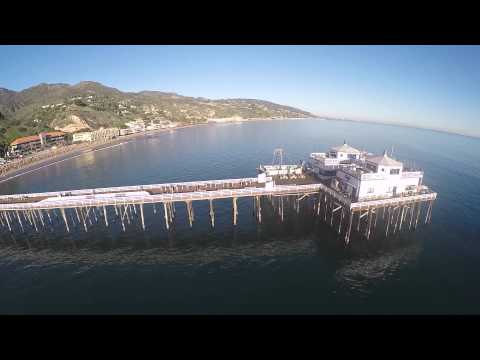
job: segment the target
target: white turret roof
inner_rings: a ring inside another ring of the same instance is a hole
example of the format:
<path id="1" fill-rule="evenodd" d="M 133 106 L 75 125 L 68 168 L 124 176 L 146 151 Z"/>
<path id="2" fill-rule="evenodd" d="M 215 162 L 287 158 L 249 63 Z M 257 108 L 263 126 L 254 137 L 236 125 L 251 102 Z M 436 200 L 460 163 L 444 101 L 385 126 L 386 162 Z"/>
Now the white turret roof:
<path id="1" fill-rule="evenodd" d="M 350 146 L 344 142 L 344 144 L 340 146 L 332 147 L 332 151 L 333 150 L 337 152 L 341 152 L 353 154 L 359 154 L 360 152 L 359 150 Z"/>
<path id="2" fill-rule="evenodd" d="M 381 156 L 377 156 L 369 157 L 366 159 L 367 161 L 378 165 L 385 166 L 399 166 L 399 167 L 403 165 L 404 164 L 400 162 L 389 157 L 385 151 L 383 155 Z"/>

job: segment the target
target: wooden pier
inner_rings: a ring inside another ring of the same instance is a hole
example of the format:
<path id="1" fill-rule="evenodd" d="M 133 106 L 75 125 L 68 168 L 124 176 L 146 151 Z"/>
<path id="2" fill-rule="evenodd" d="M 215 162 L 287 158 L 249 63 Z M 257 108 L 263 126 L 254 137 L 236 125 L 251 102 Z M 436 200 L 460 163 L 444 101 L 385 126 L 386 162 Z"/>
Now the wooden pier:
<path id="1" fill-rule="evenodd" d="M 80 224 L 86 232 L 95 223 L 103 222 L 106 227 L 110 227 L 112 214 L 120 221 L 123 231 L 127 231 L 125 223 L 130 224 L 134 218 L 133 214 L 139 216 L 142 228 L 146 229 L 144 215 L 144 205 L 152 204 L 154 214 L 162 208 L 166 230 L 169 230 L 174 222 L 177 209 L 176 204 L 183 203 L 187 214 L 189 225 L 193 226 L 195 219 L 193 203 L 197 201 L 208 201 L 211 227 L 215 227 L 215 200 L 232 199 L 232 214 L 233 226 L 237 225 L 239 213 L 237 203 L 238 198 L 252 197 L 255 217 L 258 223 L 262 223 L 262 200 L 268 200 L 272 205 L 276 215 L 283 221 L 285 198 L 294 198 L 293 204 L 295 212 L 299 212 L 301 202 L 310 199 L 313 204 L 312 214 L 330 225 L 348 245 L 352 229 L 369 239 L 376 229 L 378 217 L 385 225 L 385 236 L 407 229 L 416 229 L 423 209 L 426 223 L 430 222 L 433 203 L 437 194 L 429 191 L 416 195 L 360 202 L 353 202 L 347 197 L 318 181 L 293 179 L 280 181 L 281 185 L 267 186 L 256 178 L 234 179 L 171 183 L 77 190 L 0 196 L 0 226 L 11 232 L 33 230 L 38 232 L 52 225 L 52 214 L 62 220 L 66 231 L 70 232 L 74 223 Z"/>

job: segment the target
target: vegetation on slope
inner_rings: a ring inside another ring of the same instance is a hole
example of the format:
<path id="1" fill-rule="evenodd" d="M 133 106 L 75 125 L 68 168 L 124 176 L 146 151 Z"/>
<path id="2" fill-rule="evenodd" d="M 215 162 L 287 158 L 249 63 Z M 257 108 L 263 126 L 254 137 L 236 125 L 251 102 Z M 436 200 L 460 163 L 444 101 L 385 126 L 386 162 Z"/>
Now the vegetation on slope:
<path id="1" fill-rule="evenodd" d="M 293 117 L 310 117 L 310 113 L 290 107 L 253 99 L 229 99 L 213 100 L 181 96 L 177 94 L 155 91 L 144 91 L 136 93 L 122 92 L 95 82 L 86 81 L 72 86 L 67 84 L 42 84 L 17 92 L 0 88 L 0 144 L 6 145 L 19 136 L 26 136 L 49 130 L 57 129 L 71 131 L 82 128 L 96 129 L 102 127 L 123 127 L 126 122 L 138 119 L 153 121 L 167 120 L 190 123 L 203 122 L 210 118 L 227 118 L 236 116 L 244 118 Z"/>

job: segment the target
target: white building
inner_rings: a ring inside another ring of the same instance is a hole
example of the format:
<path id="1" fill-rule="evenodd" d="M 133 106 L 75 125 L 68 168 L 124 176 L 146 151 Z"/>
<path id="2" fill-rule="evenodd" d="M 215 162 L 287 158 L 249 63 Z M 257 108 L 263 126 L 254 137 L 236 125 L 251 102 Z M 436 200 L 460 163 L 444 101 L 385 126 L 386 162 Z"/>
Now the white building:
<path id="1" fill-rule="evenodd" d="M 134 121 L 126 122 L 125 124 L 129 129 L 133 130 L 134 133 L 147 131 L 146 130 L 146 127 L 144 121 L 140 119 L 138 119 Z"/>
<path id="2" fill-rule="evenodd" d="M 422 184 L 423 172 L 416 170 L 404 168 L 403 163 L 389 157 L 386 152 L 381 156 L 366 157 L 365 161 L 355 163 L 349 167 L 342 167 L 337 170 L 336 178 L 333 182 L 333 186 L 347 195 L 356 201 L 360 201 L 392 197 L 416 193 L 422 189 Z"/>
<path id="3" fill-rule="evenodd" d="M 116 138 L 120 135 L 120 130 L 117 128 L 100 128 L 100 129 L 93 132 L 92 133 L 92 141 L 104 141 Z"/>
<path id="4" fill-rule="evenodd" d="M 119 135 L 122 136 L 133 134 L 134 134 L 134 131 L 132 129 L 128 128 L 124 129 L 120 129 L 120 131 Z"/>
<path id="5" fill-rule="evenodd" d="M 364 160 L 364 153 L 344 142 L 344 144 L 340 146 L 332 147 L 328 153 L 310 153 L 310 165 L 314 174 L 320 178 L 326 179 L 327 178 L 332 178 L 336 176 L 336 171 L 343 167 L 349 167 L 358 161 Z"/>
<path id="6" fill-rule="evenodd" d="M 73 136 L 73 142 L 75 143 L 80 142 L 84 142 L 89 141 L 89 142 L 93 141 L 93 139 L 92 132 L 81 132 L 77 133 L 74 133 Z"/>
<path id="7" fill-rule="evenodd" d="M 84 142 L 89 141 L 87 142 L 99 141 L 103 141 L 116 138 L 120 135 L 120 130 L 117 128 L 102 128 L 96 131 L 88 132 L 81 132 L 73 134 L 73 143 L 80 142 Z"/>

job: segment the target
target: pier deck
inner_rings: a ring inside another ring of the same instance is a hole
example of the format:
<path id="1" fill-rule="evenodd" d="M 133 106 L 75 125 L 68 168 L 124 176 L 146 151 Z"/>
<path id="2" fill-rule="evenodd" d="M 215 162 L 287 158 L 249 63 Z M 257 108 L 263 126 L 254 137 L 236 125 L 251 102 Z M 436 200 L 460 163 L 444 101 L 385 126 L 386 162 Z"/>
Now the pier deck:
<path id="1" fill-rule="evenodd" d="M 432 205 L 438 194 L 431 191 L 415 195 L 358 202 L 353 202 L 347 197 L 308 175 L 301 177 L 277 179 L 274 186 L 267 186 L 256 178 L 227 179 L 103 188 L 0 196 L 0 225 L 12 232 L 16 223 L 23 232 L 25 225 L 29 224 L 37 231 L 46 225 L 45 214 L 51 222 L 50 212 L 58 210 L 68 233 L 70 229 L 69 223 L 76 219 L 83 224 L 86 232 L 92 213 L 104 217 L 105 226 L 109 226 L 107 207 L 113 208 L 125 231 L 124 217 L 130 222 L 129 214 L 138 209 L 141 215 L 142 226 L 145 230 L 143 206 L 147 204 L 163 204 L 166 227 L 167 231 L 175 218 L 175 203 L 186 203 L 190 227 L 194 219 L 192 201 L 209 201 L 212 228 L 214 224 L 213 200 L 232 199 L 233 205 L 233 224 L 237 225 L 237 198 L 253 197 L 257 220 L 261 223 L 262 199 L 268 199 L 283 222 L 284 210 L 283 197 L 295 196 L 294 208 L 298 214 L 301 201 L 309 197 L 313 203 L 313 213 L 324 218 L 333 227 L 335 214 L 338 214 L 338 235 L 344 228 L 345 234 L 345 242 L 348 243 L 354 217 L 358 213 L 356 229 L 358 233 L 364 221 L 366 229 L 364 235 L 368 240 L 372 228 L 376 226 L 378 215 L 383 208 L 383 218 L 386 224 L 386 236 L 391 231 L 401 230 L 404 221 L 409 213 L 409 228 L 418 223 L 422 203 L 428 203 L 425 222 L 430 222 Z"/>

